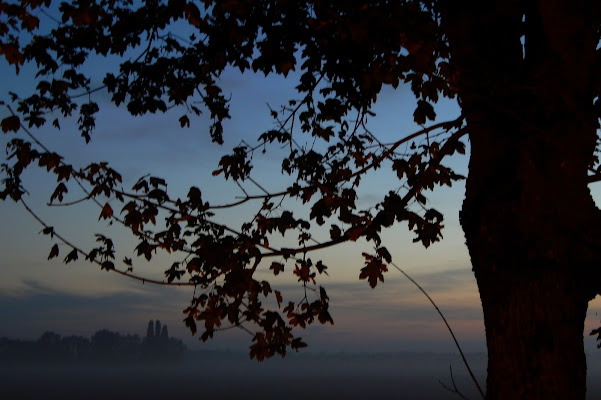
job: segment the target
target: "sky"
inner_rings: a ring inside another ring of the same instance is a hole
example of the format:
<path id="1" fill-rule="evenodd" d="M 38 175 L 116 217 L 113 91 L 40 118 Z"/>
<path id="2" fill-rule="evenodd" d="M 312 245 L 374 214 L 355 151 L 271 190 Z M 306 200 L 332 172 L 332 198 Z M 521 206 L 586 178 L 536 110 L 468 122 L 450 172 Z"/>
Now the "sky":
<path id="1" fill-rule="evenodd" d="M 0 336 L 35 339 L 48 330 L 64 335 L 91 336 L 96 330 L 104 328 L 125 333 L 144 335 L 148 320 L 159 319 L 169 326 L 170 335 L 181 338 L 191 348 L 246 351 L 251 338 L 240 330 L 221 331 L 210 341 L 202 344 L 183 326 L 183 311 L 192 296 L 192 288 L 152 286 L 101 270 L 98 266 L 81 260 L 65 265 L 60 259 L 46 260 L 53 241 L 40 234 L 41 226 L 18 204 L 8 201 L 0 204 Z M 105 92 L 97 92 L 93 97 L 102 107 L 92 141 L 87 146 L 71 122 L 65 121 L 60 132 L 47 127 L 35 132 L 39 139 L 73 165 L 82 166 L 94 161 L 108 161 L 123 177 L 128 188 L 141 176 L 148 173 L 167 179 L 170 195 L 185 195 L 189 186 L 198 186 L 210 203 L 223 203 L 243 194 L 235 185 L 211 174 L 221 157 L 242 140 L 254 144 L 259 133 L 274 127 L 267 104 L 276 109 L 294 96 L 294 73 L 287 78 L 239 73 L 228 69 L 222 78 L 221 85 L 232 96 L 231 119 L 225 124 L 225 144 L 221 147 L 209 142 L 207 117 L 191 118 L 191 128 L 180 128 L 177 120 L 183 111 L 175 109 L 166 114 L 132 118 L 125 111 L 112 107 Z M 308 342 L 310 351 L 355 352 L 426 351 L 454 351 L 452 340 L 440 318 L 424 296 L 397 271 L 391 268 L 385 276 L 385 282 L 372 289 L 357 277 L 363 265 L 362 251 L 371 249 L 359 240 L 311 256 L 314 260 L 321 258 L 328 267 L 329 275 L 318 282 L 328 290 L 334 326 L 316 326 L 296 333 Z M 396 225 L 382 236 L 395 262 L 421 284 L 439 305 L 466 351 L 485 351 L 484 330 L 477 288 L 458 218 L 464 187 L 460 181 L 451 188 L 439 188 L 429 196 L 429 205 L 445 214 L 444 239 L 427 249 L 413 242 L 406 225 Z M 134 258 L 136 274 L 160 279 L 171 262 L 168 257 L 155 257 L 150 264 L 133 257 L 135 244 L 125 230 L 98 220 L 99 210 L 88 204 L 59 209 L 44 206 L 56 183 L 43 171 L 28 171 L 25 185 L 29 192 L 26 199 L 30 206 L 62 234 L 85 249 L 94 246 L 94 233 L 107 233 L 116 240 L 119 255 Z M 414 99 L 407 87 L 400 86 L 398 90 L 384 89 L 374 109 L 377 115 L 368 122 L 371 130 L 383 143 L 396 140 L 419 129 L 412 121 Z M 269 190 L 283 189 L 288 181 L 281 177 L 277 150 L 255 158 L 253 178 Z M 26 93 L 31 89 L 32 67 L 25 66 L 18 76 L 1 60 L 0 75 L 13 77 L 0 80 L 0 100 L 8 101 L 7 91 Z M 381 169 L 368 177 L 360 195 L 359 204 L 379 198 L 396 184 L 390 171 Z M 257 276 L 269 278 L 282 293 L 299 293 L 288 265 L 285 278 L 270 278 L 266 264 Z M 460 113 L 455 101 L 445 100 L 436 105 L 437 122 L 454 118 Z M 249 208 L 229 211 L 217 216 L 236 226 L 248 215 Z M 600 302 L 594 300 L 590 308 L 586 331 L 599 326 Z M 445 163 L 456 168 L 456 172 L 467 174 L 468 155 L 454 157 Z M 585 335 L 585 347 L 592 352 L 596 341 Z M 100 63 L 91 68 L 116 68 L 109 64 Z M 13 134 L 0 136 L 2 147 Z"/>

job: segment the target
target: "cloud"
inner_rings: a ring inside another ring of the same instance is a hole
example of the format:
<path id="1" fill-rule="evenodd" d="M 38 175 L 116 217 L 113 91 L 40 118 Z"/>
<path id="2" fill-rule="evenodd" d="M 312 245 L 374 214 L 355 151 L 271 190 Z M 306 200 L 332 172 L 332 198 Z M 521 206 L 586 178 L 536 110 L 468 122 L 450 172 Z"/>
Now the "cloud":
<path id="1" fill-rule="evenodd" d="M 331 299 L 333 313 L 341 314 L 343 318 L 356 318 L 360 315 L 368 319 L 397 322 L 401 321 L 410 322 L 422 322 L 441 321 L 434 307 L 420 291 L 409 283 L 400 279 L 390 279 L 371 291 L 364 282 L 333 285 L 327 288 Z M 443 271 L 439 272 L 416 277 L 426 288 L 427 293 L 432 297 L 447 319 L 458 321 L 482 321 L 482 313 L 476 287 L 470 281 L 466 281 L 461 271 Z"/>

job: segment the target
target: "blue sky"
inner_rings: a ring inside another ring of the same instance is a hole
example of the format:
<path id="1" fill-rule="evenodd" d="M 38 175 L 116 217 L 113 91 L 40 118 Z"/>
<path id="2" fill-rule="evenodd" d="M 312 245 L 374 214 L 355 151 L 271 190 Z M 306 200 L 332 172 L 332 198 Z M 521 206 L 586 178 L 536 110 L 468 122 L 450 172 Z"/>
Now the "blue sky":
<path id="1" fill-rule="evenodd" d="M 53 242 L 38 233 L 42 228 L 17 203 L 0 203 L 0 253 L 0 336 L 37 338 L 44 330 L 88 336 L 100 328 L 143 334 L 148 320 L 157 318 L 169 325 L 170 334 L 182 338 L 191 348 L 199 346 L 182 324 L 182 312 L 193 293 L 190 288 L 157 287 L 124 278 L 81 260 L 66 266 L 57 260 L 45 261 Z M 185 195 L 189 186 L 198 186 L 212 203 L 221 203 L 241 195 L 237 186 L 211 175 L 221 155 L 243 140 L 254 144 L 258 134 L 273 127 L 266 102 L 274 108 L 293 97 L 294 75 L 286 79 L 226 71 L 222 80 L 223 89 L 232 94 L 232 119 L 226 125 L 225 145 L 221 147 L 211 143 L 208 136 L 208 121 L 203 117 L 192 119 L 191 128 L 181 129 L 176 121 L 183 112 L 176 109 L 167 114 L 133 118 L 107 103 L 106 93 L 99 92 L 93 96 L 102 108 L 92 142 L 87 146 L 69 121 L 63 123 L 61 132 L 46 127 L 35 133 L 46 145 L 66 157 L 67 162 L 81 166 L 93 161 L 107 161 L 124 176 L 127 188 L 146 173 L 166 178 L 171 194 Z M 405 350 L 452 351 L 452 341 L 431 305 L 398 271 L 391 269 L 385 276 L 386 281 L 373 290 L 358 278 L 362 262 L 361 251 L 371 248 L 360 241 L 322 252 L 312 258 L 322 258 L 329 267 L 329 276 L 321 281 L 330 296 L 334 326 L 317 326 L 300 333 L 309 343 L 312 350 L 349 351 L 380 351 Z M 395 262 L 421 283 L 437 302 L 468 350 L 484 350 L 484 331 L 477 290 L 457 216 L 464 192 L 461 182 L 450 188 L 440 188 L 429 197 L 430 205 L 445 214 L 444 240 L 428 249 L 413 243 L 405 225 L 396 226 L 382 236 Z M 43 171 L 32 171 L 27 174 L 28 203 L 60 232 L 84 248 L 92 248 L 94 232 L 107 233 L 117 241 L 120 257 L 132 257 L 135 244 L 125 230 L 97 221 L 99 210 L 89 205 L 50 209 L 44 205 L 54 187 L 53 179 Z M 384 142 L 396 140 L 419 129 L 412 123 L 414 100 L 408 88 L 400 87 L 396 91 L 385 89 L 380 96 L 369 128 Z M 271 191 L 285 187 L 287 181 L 281 177 L 279 160 L 275 151 L 255 160 L 254 178 Z M 358 202 L 376 199 L 396 184 L 390 171 L 381 169 L 367 177 Z M 241 331 L 220 332 L 202 348 L 227 348 L 245 351 L 251 339 Z M 31 86 L 31 70 L 25 67 L 18 78 L 0 81 L 0 99 L 6 101 L 8 90 L 26 93 Z M 156 257 L 151 264 L 136 259 L 136 273 L 160 279 L 170 263 L 169 257 Z M 443 101 L 436 108 L 440 121 L 457 117 L 459 107 L 452 101 Z M 288 276 L 270 281 L 285 294 L 298 291 L 288 267 Z M 229 211 L 218 216 L 235 226 L 241 223 L 248 209 Z M 447 161 L 461 173 L 466 174 L 468 156 L 459 156 Z M 598 326 L 599 302 L 591 304 L 587 329 Z M 1 62 L 1 76 L 14 76 L 14 70 Z M 587 348 L 594 348 L 594 339 L 586 337 Z M 2 146 L 13 134 L 1 136 Z M 269 277 L 266 266 L 260 276 Z"/>

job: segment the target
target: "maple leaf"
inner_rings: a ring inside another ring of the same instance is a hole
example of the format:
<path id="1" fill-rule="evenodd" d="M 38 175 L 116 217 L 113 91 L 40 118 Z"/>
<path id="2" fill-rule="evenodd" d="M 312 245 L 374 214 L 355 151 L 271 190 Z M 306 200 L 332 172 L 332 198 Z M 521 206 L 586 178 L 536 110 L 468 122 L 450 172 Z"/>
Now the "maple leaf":
<path id="1" fill-rule="evenodd" d="M 54 244 L 49 255 L 47 259 L 49 260 L 58 256 L 59 254 L 59 248 L 57 244 Z"/>
<path id="2" fill-rule="evenodd" d="M 330 230 L 330 237 L 333 241 L 334 240 L 338 239 L 341 235 L 342 234 L 340 229 L 338 226 L 334 225 L 333 224 Z"/>
<path id="3" fill-rule="evenodd" d="M 361 237 L 365 232 L 365 228 L 361 226 L 354 226 L 356 227 L 349 228 L 345 233 L 346 237 L 351 241 L 355 241 Z"/>
<path id="4" fill-rule="evenodd" d="M 282 73 L 286 78 L 290 70 L 294 70 L 294 62 L 292 61 L 282 61 L 277 67 L 278 71 Z"/>
<path id="5" fill-rule="evenodd" d="M 66 264 L 72 261 L 74 261 L 78 259 L 78 251 L 75 249 L 74 249 L 65 257 L 64 262 Z"/>
<path id="6" fill-rule="evenodd" d="M 183 320 L 187 328 L 188 327 L 189 328 L 193 336 L 194 335 L 195 335 L 197 331 L 196 323 L 195 322 L 193 317 L 192 316 L 188 316 Z"/>
<path id="7" fill-rule="evenodd" d="M 375 288 L 377 284 L 378 280 L 384 283 L 383 273 L 388 271 L 386 265 L 382 262 L 380 258 L 374 257 L 368 254 L 364 253 L 362 254 L 366 259 L 366 266 L 362 268 L 360 274 L 359 279 L 367 279 L 369 284 L 371 288 Z"/>
<path id="8" fill-rule="evenodd" d="M 55 168 L 60 165 L 61 159 L 62 157 L 55 153 L 43 153 L 45 154 L 41 154 L 38 163 L 39 166 L 45 166 L 47 171 L 49 171 L 54 168 Z"/>
<path id="9" fill-rule="evenodd" d="M 50 235 L 52 238 L 54 235 L 54 228 L 52 227 L 46 227 L 39 233 L 43 233 L 45 235 Z"/>
<path id="10" fill-rule="evenodd" d="M 115 269 L 113 262 L 109 261 L 106 261 L 101 264 L 101 270 L 105 270 L 109 271 Z"/>
<path id="11" fill-rule="evenodd" d="M 299 337 L 292 340 L 291 344 L 291 348 L 298 351 L 298 349 L 307 347 L 307 344 L 301 340 L 303 339 Z"/>
<path id="12" fill-rule="evenodd" d="M 23 28 L 30 32 L 39 27 L 40 20 L 36 17 L 31 15 L 25 15 L 21 17 L 21 28 Z"/>
<path id="13" fill-rule="evenodd" d="M 270 358 L 271 354 L 269 350 L 269 347 L 265 339 L 265 335 L 262 333 L 257 333 L 253 339 L 255 342 L 250 348 L 250 359 L 255 358 L 259 361 L 263 361 L 266 358 Z"/>
<path id="14" fill-rule="evenodd" d="M 321 324 L 325 324 L 328 322 L 333 325 L 334 323 L 333 319 L 327 309 L 328 308 L 324 308 L 320 310 L 318 314 L 318 319 Z"/>
<path id="15" fill-rule="evenodd" d="M 298 282 L 301 282 L 306 283 L 310 281 L 312 281 L 314 285 L 316 282 L 315 280 L 316 274 L 315 272 L 311 272 L 310 269 L 309 265 L 305 264 L 301 264 L 303 265 L 296 265 L 295 269 L 293 272 L 294 275 L 298 276 Z"/>
<path id="16" fill-rule="evenodd" d="M 68 181 L 70 178 L 73 171 L 73 170 L 72 166 L 66 165 L 63 165 L 55 167 L 55 170 L 54 170 L 57 175 L 57 180 L 59 181 L 63 180 Z"/>
<path id="17" fill-rule="evenodd" d="M 171 269 L 169 269 L 165 271 L 165 275 L 167 278 L 169 283 L 173 282 L 173 280 L 178 279 L 179 279 L 185 274 L 185 270 L 179 270 L 180 264 L 179 262 L 174 262 L 170 268 Z"/>
<path id="18" fill-rule="evenodd" d="M 270 270 L 273 270 L 274 275 L 278 275 L 280 272 L 284 271 L 284 264 L 276 262 L 273 262 L 270 267 Z"/>
<path id="19" fill-rule="evenodd" d="M 113 211 L 109 204 L 107 202 L 103 207 L 102 209 L 99 217 L 98 220 L 103 219 L 107 219 L 112 217 L 113 215 Z"/>
<path id="20" fill-rule="evenodd" d="M 322 261 L 318 261 L 315 266 L 318 271 L 320 274 L 324 273 L 327 275 L 329 274 L 325 271 L 328 267 L 325 265 L 324 265 Z"/>
<path id="21" fill-rule="evenodd" d="M 4 55 L 5 58 L 9 65 L 15 65 L 15 70 L 17 76 L 20 70 L 20 65 L 24 64 L 25 58 L 19 48 L 18 44 L 12 43 L 0 43 L 0 55 Z"/>
<path id="22" fill-rule="evenodd" d="M 14 115 L 6 118 L 2 119 L 1 123 L 1 128 L 4 133 L 6 133 L 10 131 L 12 131 L 16 132 L 20 127 L 21 126 L 19 117 Z"/>
<path id="23" fill-rule="evenodd" d="M 179 118 L 179 122 L 181 127 L 190 127 L 190 123 L 189 118 L 185 115 L 183 115 L 183 116 Z"/>
<path id="24" fill-rule="evenodd" d="M 320 298 L 322 302 L 327 302 L 329 299 L 325 290 L 321 285 L 319 289 L 320 291 Z"/>
<path id="25" fill-rule="evenodd" d="M 388 250 L 384 247 L 381 247 L 377 249 L 377 251 L 378 255 L 383 258 L 386 262 L 390 263 L 392 262 L 392 258 Z"/>
<path id="26" fill-rule="evenodd" d="M 91 250 L 86 256 L 86 260 L 89 260 L 90 262 L 94 262 L 98 253 L 99 249 L 98 248 Z"/>
<path id="27" fill-rule="evenodd" d="M 201 268 L 203 263 L 201 259 L 197 257 L 195 257 L 187 263 L 186 268 L 189 273 L 195 272 L 199 272 Z"/>
<path id="28" fill-rule="evenodd" d="M 268 294 L 272 292 L 272 290 L 270 284 L 266 281 L 262 281 L 261 284 L 261 290 L 264 296 L 267 297 Z"/>
<path id="29" fill-rule="evenodd" d="M 63 182 L 61 182 L 56 188 L 50 198 L 50 203 L 52 203 L 56 197 L 60 201 L 58 202 L 62 202 L 64 193 L 67 193 L 68 191 L 67 187 L 65 186 Z"/>

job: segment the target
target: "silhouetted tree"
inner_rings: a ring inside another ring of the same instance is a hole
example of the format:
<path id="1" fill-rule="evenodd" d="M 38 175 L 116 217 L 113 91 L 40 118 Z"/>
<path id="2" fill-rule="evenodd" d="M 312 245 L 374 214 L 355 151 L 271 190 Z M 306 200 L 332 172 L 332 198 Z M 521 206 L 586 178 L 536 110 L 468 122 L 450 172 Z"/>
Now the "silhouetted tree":
<path id="1" fill-rule="evenodd" d="M 482 302 L 488 350 L 487 398 L 494 399 L 585 398 L 586 365 L 582 336 L 588 302 L 601 292 L 601 217 L 588 188 L 601 175 L 595 151 L 601 108 L 600 2 L 596 0 L 571 1 L 491 0 L 487 1 L 237 0 L 192 2 L 173 0 L 130 3 L 110 0 L 67 3 L 39 14 L 43 1 L 1 2 L 0 53 L 17 70 L 28 61 L 37 67 L 36 93 L 27 97 L 11 94 L 9 114 L 1 123 L 3 131 L 26 133 L 10 141 L 1 197 L 23 201 L 22 171 L 35 164 L 55 174 L 59 182 L 49 202 L 63 202 L 72 182 L 86 188 L 86 197 L 100 204 L 100 218 L 123 223 L 138 240 L 137 254 L 150 260 L 158 250 L 184 254 L 165 272 L 167 283 L 177 283 L 185 274 L 197 289 L 184 319 L 193 334 L 201 322 L 205 341 L 226 323 L 252 331 L 251 356 L 260 359 L 305 346 L 292 330 L 315 322 L 330 323 L 327 292 L 315 282 L 328 267 L 309 258 L 309 252 L 350 241 L 365 240 L 374 245 L 359 275 L 375 288 L 392 260 L 379 235 L 383 229 L 404 222 L 425 247 L 442 238 L 443 216 L 428 205 L 426 195 L 438 185 L 449 185 L 463 177 L 441 163 L 446 156 L 466 150 L 460 139 L 469 134 L 471 156 L 460 218 Z M 130 192 L 121 186 L 122 177 L 106 163 L 93 163 L 80 170 L 37 142 L 31 130 L 51 120 L 58 129 L 60 117 L 79 113 L 78 129 L 89 142 L 99 107 L 84 62 L 102 56 L 121 59 L 118 73 L 106 72 L 102 85 L 117 106 L 124 105 L 132 115 L 162 112 L 181 105 L 180 126 L 190 126 L 191 116 L 205 109 L 213 120 L 208 132 L 215 143 L 223 143 L 223 121 L 229 117 L 229 94 L 222 93 L 218 80 L 225 68 L 287 76 L 297 81 L 295 98 L 272 113 L 276 129 L 260 132 L 258 145 L 246 141 L 222 158 L 214 174 L 252 186 L 252 160 L 272 145 L 286 146 L 281 170 L 294 181 L 281 191 L 249 195 L 232 203 L 208 204 L 199 188 L 191 187 L 186 198 L 170 198 L 164 179 L 143 176 Z M 395 87 L 406 84 L 416 97 L 414 121 L 422 126 L 436 117 L 433 105 L 442 96 L 457 98 L 463 114 L 456 120 L 434 124 L 391 143 L 381 143 L 364 125 L 384 85 Z M 115 265 L 113 241 L 98 234 L 99 247 L 84 252 L 45 224 L 43 232 L 70 246 L 65 262 L 75 261 L 80 254 L 105 269 L 151 282 Z M 374 204 L 357 203 L 357 189 L 368 172 L 387 166 L 397 175 L 390 192 Z M 301 300 L 289 299 L 253 274 L 266 261 L 276 276 L 289 264 L 305 291 Z M 257 209 L 241 227 L 226 226 L 213 220 L 215 210 L 257 201 Z M 297 243 L 279 249 L 272 238 L 292 230 L 299 234 Z M 312 235 L 313 227 L 328 224 L 330 237 L 321 243 Z M 286 206 L 292 198 L 308 207 L 309 220 Z M 166 228 L 151 229 L 159 214 L 166 217 Z M 112 211 L 117 202 L 122 202 L 122 221 Z M 59 246 L 53 245 L 49 258 L 59 256 Z M 48 14 L 56 16 L 40 25 L 39 18 Z M 277 306 L 268 308 L 265 296 Z"/>
<path id="2" fill-rule="evenodd" d="M 119 360 L 126 361 L 136 361 L 140 357 L 141 347 L 142 343 L 138 335 L 122 335 L 119 333 L 103 329 L 96 332 L 91 338 L 91 351 L 93 359 L 100 361 L 115 361 Z"/>
<path id="3" fill-rule="evenodd" d="M 139 336 L 130 334 L 124 335 L 104 329 L 95 332 L 91 339 L 79 336 L 69 336 L 63 337 L 53 332 L 46 332 L 36 341 L 23 341 L 0 338 L 0 361 L 11 363 L 33 363 L 91 362 L 136 362 L 140 360 L 171 361 L 180 359 L 186 349 L 181 340 L 168 337 L 166 326 L 162 327 L 161 336 L 146 337 L 143 342 Z"/>
<path id="4" fill-rule="evenodd" d="M 181 339 L 171 337 L 167 337 L 167 354 L 169 359 L 176 360 L 181 358 L 186 350 L 186 347 Z"/>
<path id="5" fill-rule="evenodd" d="M 154 335 L 157 339 L 160 338 L 161 334 L 161 324 L 159 320 L 156 320 L 155 325 L 155 331 Z"/>
<path id="6" fill-rule="evenodd" d="M 0 363 L 29 363 L 40 358 L 40 354 L 38 351 L 37 343 L 11 339 L 4 337 L 0 339 Z"/>
<path id="7" fill-rule="evenodd" d="M 68 358 L 74 360 L 85 360 L 90 357 L 91 349 L 91 343 L 89 339 L 84 337 L 78 336 L 65 336 L 67 337 L 62 337 L 61 342 L 68 354 Z"/>
<path id="8" fill-rule="evenodd" d="M 94 334 L 91 338 L 91 342 L 93 357 L 94 359 L 103 361 L 112 360 L 117 356 L 120 355 L 121 345 L 121 338 L 119 333 L 110 331 L 106 329 L 102 329 L 94 333 Z"/>
<path id="9" fill-rule="evenodd" d="M 61 336 L 54 332 L 46 331 L 40 337 L 37 342 L 37 355 L 36 359 L 43 361 L 53 362 L 56 361 L 62 361 L 67 357 L 66 349 L 62 345 L 61 340 Z"/>
<path id="10" fill-rule="evenodd" d="M 60 343 L 61 337 L 60 335 L 54 332 L 50 331 L 47 331 L 42 334 L 38 340 L 38 344 L 39 343 L 44 346 L 52 346 L 56 345 Z"/>
<path id="11" fill-rule="evenodd" d="M 146 337 L 149 338 L 154 336 L 154 324 L 152 320 L 151 319 L 148 323 L 147 332 Z"/>
<path id="12" fill-rule="evenodd" d="M 167 325 L 162 325 L 158 319 L 152 324 L 154 329 L 152 336 L 147 335 L 142 342 L 142 357 L 146 360 L 162 361 L 179 359 L 183 354 L 185 347 L 182 341 L 178 339 L 169 337 Z M 150 326 L 153 321 L 149 321 L 149 328 Z"/>

